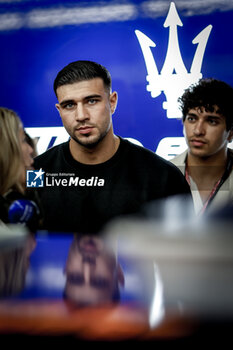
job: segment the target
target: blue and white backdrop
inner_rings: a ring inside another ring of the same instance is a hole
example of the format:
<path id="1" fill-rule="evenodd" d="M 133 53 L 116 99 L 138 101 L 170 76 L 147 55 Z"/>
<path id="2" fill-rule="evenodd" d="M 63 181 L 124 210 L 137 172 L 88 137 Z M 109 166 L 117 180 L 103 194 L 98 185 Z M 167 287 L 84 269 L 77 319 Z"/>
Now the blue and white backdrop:
<path id="1" fill-rule="evenodd" d="M 183 136 L 179 110 L 177 106 L 177 99 L 185 88 L 202 77 L 214 77 L 225 81 L 233 86 L 233 4 L 232 0 L 179 0 L 172 2 L 165 0 L 91 0 L 87 1 L 69 0 L 0 0 L 0 39 L 1 57 L 0 72 L 1 82 L 0 105 L 13 109 L 19 114 L 29 134 L 33 137 L 38 137 L 38 153 L 69 138 L 64 130 L 58 113 L 55 108 L 56 98 L 53 92 L 53 81 L 58 71 L 70 62 L 80 59 L 94 60 L 106 66 L 112 74 L 113 88 L 119 95 L 118 107 L 113 119 L 115 133 L 123 137 L 132 139 L 167 159 L 182 151 L 186 147 Z"/>

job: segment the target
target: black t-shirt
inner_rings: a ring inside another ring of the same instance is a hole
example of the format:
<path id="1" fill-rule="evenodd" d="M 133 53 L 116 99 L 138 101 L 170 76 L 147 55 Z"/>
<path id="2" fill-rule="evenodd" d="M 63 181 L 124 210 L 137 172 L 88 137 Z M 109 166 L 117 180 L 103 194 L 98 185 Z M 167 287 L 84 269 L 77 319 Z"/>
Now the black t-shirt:
<path id="1" fill-rule="evenodd" d="M 84 233 L 98 233 L 107 222 L 113 218 L 139 212 L 144 204 L 154 200 L 164 198 L 173 195 L 190 193 L 189 187 L 183 175 L 174 165 L 156 155 L 151 151 L 120 138 L 120 145 L 113 157 L 104 163 L 93 165 L 82 164 L 72 158 L 69 148 L 69 141 L 52 148 L 35 159 L 35 169 L 45 171 L 44 187 L 38 189 L 42 205 L 44 209 L 44 229 L 55 231 L 64 231 Z"/>

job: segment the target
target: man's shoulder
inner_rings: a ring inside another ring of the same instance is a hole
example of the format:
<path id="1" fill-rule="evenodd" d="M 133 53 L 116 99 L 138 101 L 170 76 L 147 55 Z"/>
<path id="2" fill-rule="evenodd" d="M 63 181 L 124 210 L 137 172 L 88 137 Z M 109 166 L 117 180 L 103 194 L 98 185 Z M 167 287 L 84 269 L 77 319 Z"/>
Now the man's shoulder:
<path id="1" fill-rule="evenodd" d="M 52 147 L 43 153 L 34 158 L 35 167 L 37 167 L 37 165 L 41 165 L 45 163 L 49 163 L 53 161 L 58 159 L 59 155 L 67 145 L 67 142 L 63 142 L 65 143 L 62 143 L 53 147 Z"/>
<path id="2" fill-rule="evenodd" d="M 153 166 L 165 168 L 175 168 L 173 164 L 169 161 L 161 157 L 155 153 L 151 150 L 142 146 L 135 144 L 127 140 L 123 140 L 123 141 L 128 148 L 129 152 L 129 156 L 136 161 L 140 161 L 146 165 L 153 167 Z"/>
<path id="3" fill-rule="evenodd" d="M 160 157 L 155 154 L 154 152 L 147 148 L 144 148 L 146 147 L 134 143 L 126 139 L 123 139 L 121 140 L 123 144 L 125 149 L 127 149 L 129 157 L 133 156 L 137 157 L 135 159 L 141 158 L 145 160 L 149 159 L 150 160 L 155 161 L 159 160 Z"/>
<path id="4" fill-rule="evenodd" d="M 177 166 L 185 166 L 186 159 L 188 151 L 189 150 L 185 150 L 185 151 L 171 159 L 170 158 L 170 162 Z"/>

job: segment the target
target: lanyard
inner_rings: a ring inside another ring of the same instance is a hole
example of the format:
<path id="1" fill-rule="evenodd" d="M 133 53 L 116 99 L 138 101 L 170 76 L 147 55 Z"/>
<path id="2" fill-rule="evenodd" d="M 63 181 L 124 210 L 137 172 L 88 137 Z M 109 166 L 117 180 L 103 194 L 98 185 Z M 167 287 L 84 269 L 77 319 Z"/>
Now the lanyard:
<path id="1" fill-rule="evenodd" d="M 213 200 L 221 187 L 226 180 L 229 176 L 231 172 L 233 164 L 233 158 L 229 151 L 228 155 L 227 162 L 227 164 L 224 173 L 221 178 L 222 179 L 219 179 L 212 189 L 210 194 L 203 206 L 198 215 L 202 215 Z M 185 177 L 190 186 L 191 185 L 189 176 L 187 168 L 187 166 L 186 165 L 185 172 Z"/>

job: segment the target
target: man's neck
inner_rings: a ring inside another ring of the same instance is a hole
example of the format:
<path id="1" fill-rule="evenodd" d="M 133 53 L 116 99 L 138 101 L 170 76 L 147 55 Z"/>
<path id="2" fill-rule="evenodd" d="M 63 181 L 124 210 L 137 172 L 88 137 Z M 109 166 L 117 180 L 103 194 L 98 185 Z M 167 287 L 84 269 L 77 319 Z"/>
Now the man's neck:
<path id="1" fill-rule="evenodd" d="M 201 157 L 191 154 L 193 153 L 188 152 L 187 161 L 186 165 L 187 163 L 188 170 L 190 174 L 195 172 L 197 176 L 199 174 L 200 177 L 204 177 L 213 176 L 214 174 L 218 175 L 220 171 L 221 172 L 224 172 L 226 167 L 227 161 L 227 149 L 222 149 L 221 151 L 213 155 L 206 157 Z"/>
<path id="2" fill-rule="evenodd" d="M 95 164 L 100 164 L 105 162 L 111 158 L 116 152 L 118 148 L 120 143 L 120 139 L 112 133 L 113 134 L 107 134 L 95 147 L 91 148 L 86 147 L 79 144 L 75 141 L 72 138 L 69 145 L 71 154 L 75 160 L 76 160 L 81 163 L 86 164 L 94 165 Z"/>
<path id="3" fill-rule="evenodd" d="M 195 156 L 188 152 L 187 161 L 187 168 L 188 174 L 193 180 L 196 184 L 198 189 L 204 201 L 219 180 L 220 180 L 224 173 L 226 168 L 227 160 L 227 150 L 223 151 L 218 154 L 212 156 L 206 157 L 199 157 Z"/>

